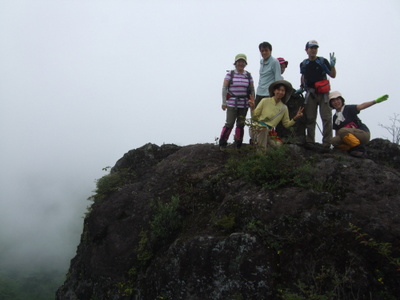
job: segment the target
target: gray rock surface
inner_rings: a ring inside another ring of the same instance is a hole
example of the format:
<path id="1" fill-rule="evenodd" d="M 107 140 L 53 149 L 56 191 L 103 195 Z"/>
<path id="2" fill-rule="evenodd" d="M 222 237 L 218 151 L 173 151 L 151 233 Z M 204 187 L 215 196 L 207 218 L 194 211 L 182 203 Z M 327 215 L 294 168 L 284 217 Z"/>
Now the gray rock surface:
<path id="1" fill-rule="evenodd" d="M 272 189 L 231 172 L 231 159 L 246 159 L 252 152 L 249 145 L 239 152 L 231 149 L 221 153 L 216 145 L 202 144 L 185 146 L 148 144 L 127 153 L 117 162 L 106 179 L 118 178 L 117 184 L 108 186 L 106 192 L 99 189 L 92 206 L 85 219 L 81 240 L 64 284 L 57 290 L 57 300 L 120 299 L 183 299 L 187 300 L 228 299 L 399 299 L 400 291 L 400 209 L 399 146 L 378 138 L 369 143 L 367 159 L 358 159 L 336 150 L 321 154 L 291 144 L 288 159 L 309 166 L 309 182 L 299 184 L 290 181 L 276 189 Z"/>

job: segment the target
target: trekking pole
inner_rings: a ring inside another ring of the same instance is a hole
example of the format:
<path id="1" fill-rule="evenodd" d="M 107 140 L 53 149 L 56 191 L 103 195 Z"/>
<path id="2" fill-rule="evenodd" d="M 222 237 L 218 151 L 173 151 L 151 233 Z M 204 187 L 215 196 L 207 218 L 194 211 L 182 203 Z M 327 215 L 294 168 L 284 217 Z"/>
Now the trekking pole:
<path id="1" fill-rule="evenodd" d="M 316 124 L 322 136 L 323 136 L 322 130 L 321 129 L 318 123 L 316 121 Z"/>

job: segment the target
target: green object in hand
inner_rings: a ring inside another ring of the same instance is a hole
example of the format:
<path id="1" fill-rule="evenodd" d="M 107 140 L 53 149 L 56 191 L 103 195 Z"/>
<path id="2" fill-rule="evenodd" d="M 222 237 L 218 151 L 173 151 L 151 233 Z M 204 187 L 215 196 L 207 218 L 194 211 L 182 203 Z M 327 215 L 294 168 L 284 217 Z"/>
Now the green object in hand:
<path id="1" fill-rule="evenodd" d="M 385 101 L 389 98 L 389 95 L 385 94 L 387 95 L 384 95 L 380 97 L 378 97 L 375 101 L 374 99 L 375 103 L 379 103 Z"/>

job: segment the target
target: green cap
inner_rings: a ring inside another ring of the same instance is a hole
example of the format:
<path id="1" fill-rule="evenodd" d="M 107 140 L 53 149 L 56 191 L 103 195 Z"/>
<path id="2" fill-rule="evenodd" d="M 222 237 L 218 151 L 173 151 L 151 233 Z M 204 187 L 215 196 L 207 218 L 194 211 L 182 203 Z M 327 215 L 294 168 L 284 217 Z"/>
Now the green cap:
<path id="1" fill-rule="evenodd" d="M 247 58 L 245 54 L 237 54 L 235 58 L 235 63 L 239 60 L 241 59 L 245 61 L 247 65 Z"/>

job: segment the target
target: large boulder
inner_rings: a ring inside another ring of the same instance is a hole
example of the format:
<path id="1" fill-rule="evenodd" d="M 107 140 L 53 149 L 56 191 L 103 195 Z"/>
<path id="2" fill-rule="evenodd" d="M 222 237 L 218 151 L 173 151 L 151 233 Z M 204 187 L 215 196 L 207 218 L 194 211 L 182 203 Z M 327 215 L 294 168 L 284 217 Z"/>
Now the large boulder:
<path id="1" fill-rule="evenodd" d="M 84 220 L 84 228 L 76 255 L 73 259 L 65 282 L 57 292 L 57 300 L 95 299 L 183 299 L 188 300 L 221 299 L 397 299 L 400 294 L 400 177 L 396 162 L 378 150 L 382 145 L 398 158 L 398 147 L 379 140 L 370 142 L 369 159 L 354 158 L 341 151 L 320 154 L 292 145 L 281 161 L 270 155 L 264 160 L 248 149 L 220 151 L 216 145 L 203 144 L 180 147 L 148 145 L 130 152 L 114 166 L 112 174 L 120 174 L 120 184 L 117 189 L 99 191 L 104 197 L 97 197 Z M 272 178 L 266 171 L 274 162 L 277 169 Z M 279 188 L 272 188 L 268 179 L 261 181 L 260 177 L 269 178 L 278 184 Z M 241 172 L 253 167 L 255 174 Z M 257 164 L 257 157 L 264 164 Z"/>

